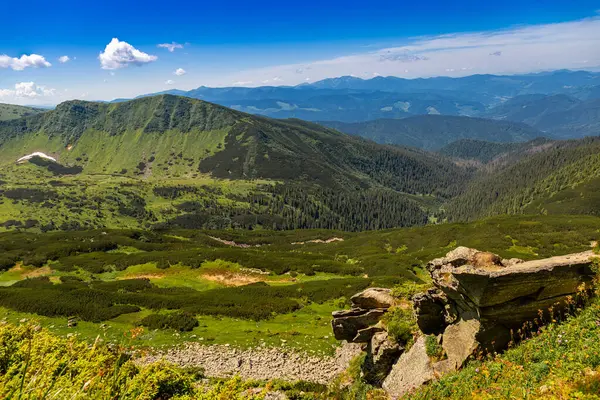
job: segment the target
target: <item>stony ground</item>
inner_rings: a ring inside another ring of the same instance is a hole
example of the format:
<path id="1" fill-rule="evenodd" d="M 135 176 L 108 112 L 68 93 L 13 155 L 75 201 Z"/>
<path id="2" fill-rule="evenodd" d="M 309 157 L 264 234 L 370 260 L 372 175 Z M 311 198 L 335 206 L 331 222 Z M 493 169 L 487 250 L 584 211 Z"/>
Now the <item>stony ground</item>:
<path id="1" fill-rule="evenodd" d="M 244 379 L 257 379 L 261 380 L 280 379 L 291 381 L 301 380 L 325 384 L 331 382 L 335 377 L 348 368 L 350 361 L 361 353 L 361 344 L 347 343 L 337 349 L 335 355 L 330 357 L 317 357 L 283 348 L 271 348 L 261 347 L 243 350 L 229 347 L 224 345 L 202 345 L 195 343 L 189 343 L 180 348 L 173 349 L 147 356 L 139 361 L 144 364 L 163 359 L 184 367 L 202 367 L 207 377 L 229 377 L 238 375 Z"/>

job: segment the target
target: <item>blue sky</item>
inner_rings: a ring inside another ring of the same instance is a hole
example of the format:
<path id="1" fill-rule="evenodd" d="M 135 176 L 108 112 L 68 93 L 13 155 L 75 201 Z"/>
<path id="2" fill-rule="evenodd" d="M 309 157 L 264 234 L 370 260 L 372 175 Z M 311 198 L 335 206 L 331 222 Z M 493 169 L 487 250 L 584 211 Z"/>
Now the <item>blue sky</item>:
<path id="1" fill-rule="evenodd" d="M 441 75 L 460 76 L 476 73 L 515 73 L 558 68 L 594 69 L 600 66 L 600 1 L 556 1 L 398 1 L 389 2 L 347 1 L 261 2 L 217 1 L 143 1 L 66 2 L 60 1 L 9 2 L 2 6 L 4 16 L 0 31 L 0 101 L 27 104 L 53 104 L 71 98 L 98 99 L 105 100 L 174 88 L 189 89 L 204 85 L 212 86 L 297 84 L 340 75 L 354 75 L 367 78 L 381 74 L 412 78 Z M 181 44 L 172 51 L 157 44 Z M 68 62 L 59 62 L 60 56 L 69 56 Z M 114 37 L 120 40 L 107 49 Z M 44 59 L 28 58 L 33 54 Z"/>

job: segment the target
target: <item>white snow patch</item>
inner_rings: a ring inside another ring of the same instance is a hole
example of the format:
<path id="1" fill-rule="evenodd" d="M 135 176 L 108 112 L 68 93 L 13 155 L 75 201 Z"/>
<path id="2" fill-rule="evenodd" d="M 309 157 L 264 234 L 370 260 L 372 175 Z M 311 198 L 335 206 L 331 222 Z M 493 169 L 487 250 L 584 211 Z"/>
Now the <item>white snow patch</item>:
<path id="1" fill-rule="evenodd" d="M 37 156 L 38 157 L 50 160 L 55 162 L 57 161 L 56 159 L 41 152 L 35 152 L 28 155 L 22 157 L 17 160 L 17 163 L 19 163 L 30 160 L 32 158 Z"/>

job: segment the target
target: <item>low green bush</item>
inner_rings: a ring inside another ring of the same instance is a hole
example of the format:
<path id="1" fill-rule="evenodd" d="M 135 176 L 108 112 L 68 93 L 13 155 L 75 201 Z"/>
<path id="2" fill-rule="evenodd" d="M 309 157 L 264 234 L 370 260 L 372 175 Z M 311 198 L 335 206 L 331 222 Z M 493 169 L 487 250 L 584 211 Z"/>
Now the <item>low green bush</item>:
<path id="1" fill-rule="evenodd" d="M 164 314 L 152 314 L 144 318 L 140 321 L 140 325 L 153 329 L 172 329 L 183 332 L 190 331 L 199 325 L 198 319 L 188 313 L 182 312 L 174 312 L 176 313 Z"/>

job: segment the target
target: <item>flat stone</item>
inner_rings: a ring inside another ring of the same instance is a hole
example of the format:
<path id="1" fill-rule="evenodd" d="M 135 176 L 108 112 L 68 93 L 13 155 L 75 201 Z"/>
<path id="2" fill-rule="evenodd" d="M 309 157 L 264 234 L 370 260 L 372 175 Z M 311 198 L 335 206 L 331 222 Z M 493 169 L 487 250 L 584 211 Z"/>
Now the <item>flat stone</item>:
<path id="1" fill-rule="evenodd" d="M 357 334 L 352 340 L 353 343 L 365 343 L 370 342 L 374 335 L 385 330 L 381 323 L 376 324 L 378 325 L 371 326 L 364 329 L 360 329 Z"/>
<path id="2" fill-rule="evenodd" d="M 476 269 L 468 265 L 456 268 L 444 267 L 433 272 L 434 283 L 444 291 L 448 297 L 458 301 L 461 295 L 478 307 L 487 307 L 500 304 L 523 297 L 538 300 L 569 294 L 576 293 L 580 285 L 590 283 L 595 275 L 591 268 L 593 252 L 588 251 L 575 254 L 519 263 L 512 266 L 495 270 Z"/>
<path id="3" fill-rule="evenodd" d="M 369 309 L 388 308 L 396 304 L 396 299 L 391 294 L 391 290 L 383 288 L 369 288 L 351 297 L 351 301 L 354 307 L 365 309 Z"/>
<path id="4" fill-rule="evenodd" d="M 435 378 L 435 373 L 430 360 L 426 353 L 425 340 L 425 336 L 420 336 L 411 348 L 400 357 L 397 363 L 393 366 L 391 371 L 384 381 L 382 387 L 393 399 L 397 399 L 428 382 Z"/>
<path id="5" fill-rule="evenodd" d="M 359 310 L 353 309 L 346 312 L 334 312 L 333 315 L 332 326 L 335 338 L 338 340 L 343 340 L 352 341 L 357 336 L 358 331 L 369 327 L 369 326 L 377 324 L 386 311 L 385 309 Z"/>

